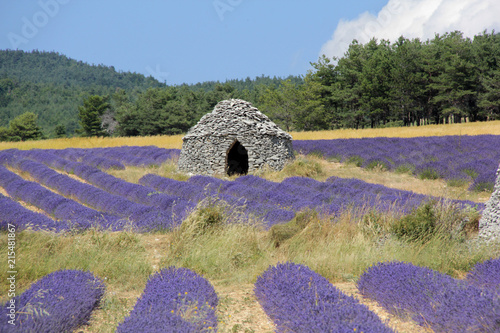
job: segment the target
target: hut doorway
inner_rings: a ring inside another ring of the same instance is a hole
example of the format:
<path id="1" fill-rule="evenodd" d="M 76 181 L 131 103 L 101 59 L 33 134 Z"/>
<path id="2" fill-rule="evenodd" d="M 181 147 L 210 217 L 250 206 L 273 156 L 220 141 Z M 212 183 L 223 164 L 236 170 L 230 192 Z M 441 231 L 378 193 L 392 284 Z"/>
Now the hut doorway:
<path id="1" fill-rule="evenodd" d="M 242 175 L 248 173 L 248 167 L 249 169 L 248 160 L 248 154 L 246 148 L 242 145 L 236 140 L 232 145 L 230 149 L 228 150 L 226 160 L 226 166 L 227 174 L 230 176 L 237 174 Z"/>

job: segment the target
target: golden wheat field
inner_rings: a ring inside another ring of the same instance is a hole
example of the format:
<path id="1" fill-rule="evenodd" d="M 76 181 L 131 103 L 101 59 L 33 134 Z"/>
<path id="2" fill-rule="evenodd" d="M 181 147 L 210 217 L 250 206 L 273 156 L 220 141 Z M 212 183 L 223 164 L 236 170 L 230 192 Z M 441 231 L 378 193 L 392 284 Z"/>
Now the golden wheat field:
<path id="1" fill-rule="evenodd" d="M 382 137 L 399 137 L 404 138 L 408 137 L 431 136 L 464 135 L 500 134 L 500 120 L 497 121 L 432 125 L 405 127 L 366 129 L 345 129 L 325 131 L 303 132 L 290 132 L 294 140 L 315 140 L 326 139 Z M 167 136 L 131 137 L 107 137 L 81 138 L 77 137 L 71 138 L 53 139 L 37 141 L 17 142 L 0 142 L 0 150 L 12 148 L 23 149 L 32 149 L 36 148 L 43 149 L 84 148 L 108 147 L 121 146 L 141 146 L 154 145 L 163 148 L 173 148 L 180 149 L 182 146 L 182 139 L 183 135 Z"/>

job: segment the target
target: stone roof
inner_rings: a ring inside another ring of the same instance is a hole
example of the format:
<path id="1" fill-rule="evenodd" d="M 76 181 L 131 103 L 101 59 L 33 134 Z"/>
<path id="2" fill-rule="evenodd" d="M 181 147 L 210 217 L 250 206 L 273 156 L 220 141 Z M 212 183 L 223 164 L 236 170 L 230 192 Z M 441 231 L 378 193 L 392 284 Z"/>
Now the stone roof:
<path id="1" fill-rule="evenodd" d="M 204 115 L 196 125 L 190 129 L 183 139 L 184 140 L 195 137 L 241 135 L 247 136 L 264 135 L 274 136 L 287 139 L 292 140 L 291 136 L 280 128 L 265 115 L 263 114 L 249 102 L 239 99 L 232 99 L 219 102 L 211 113 Z"/>

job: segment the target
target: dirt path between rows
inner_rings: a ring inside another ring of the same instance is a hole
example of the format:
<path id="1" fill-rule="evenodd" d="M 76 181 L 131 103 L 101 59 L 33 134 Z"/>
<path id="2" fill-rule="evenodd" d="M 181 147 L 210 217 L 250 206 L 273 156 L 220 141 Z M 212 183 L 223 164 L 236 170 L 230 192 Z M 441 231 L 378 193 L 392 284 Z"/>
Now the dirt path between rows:
<path id="1" fill-rule="evenodd" d="M 251 332 L 266 333 L 275 331 L 275 326 L 265 313 L 255 297 L 252 284 L 244 284 L 224 286 L 215 281 L 212 281 L 219 298 L 218 314 L 219 318 L 219 332 L 242 332 L 247 333 Z M 332 284 L 337 288 L 346 294 L 354 297 L 380 317 L 382 321 L 397 332 L 404 333 L 428 333 L 433 331 L 419 326 L 410 320 L 404 320 L 387 312 L 373 301 L 362 298 L 359 294 L 355 284 L 350 282 Z"/>

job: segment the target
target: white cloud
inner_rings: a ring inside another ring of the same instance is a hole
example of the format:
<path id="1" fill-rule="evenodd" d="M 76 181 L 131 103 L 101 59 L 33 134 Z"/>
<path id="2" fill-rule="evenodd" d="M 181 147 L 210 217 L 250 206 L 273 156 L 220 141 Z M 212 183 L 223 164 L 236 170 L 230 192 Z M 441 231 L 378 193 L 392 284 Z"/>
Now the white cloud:
<path id="1" fill-rule="evenodd" d="M 389 0 L 387 4 L 376 16 L 366 12 L 361 14 L 358 18 L 349 21 L 341 20 L 333 34 L 332 38 L 321 47 L 320 55 L 324 54 L 328 57 L 342 57 L 353 39 L 357 39 L 361 43 L 367 43 L 372 37 L 394 41 L 402 35 L 407 38 L 419 38 L 423 40 L 432 39 L 436 33 L 442 34 L 456 30 L 462 31 L 465 36 L 471 37 L 487 29 L 489 33 L 493 30 L 500 31 L 500 1 L 496 0 Z"/>

